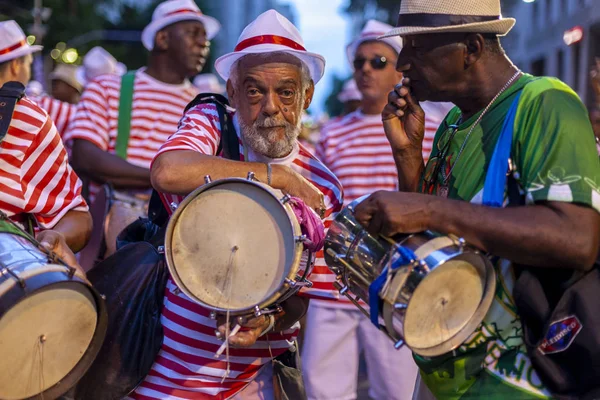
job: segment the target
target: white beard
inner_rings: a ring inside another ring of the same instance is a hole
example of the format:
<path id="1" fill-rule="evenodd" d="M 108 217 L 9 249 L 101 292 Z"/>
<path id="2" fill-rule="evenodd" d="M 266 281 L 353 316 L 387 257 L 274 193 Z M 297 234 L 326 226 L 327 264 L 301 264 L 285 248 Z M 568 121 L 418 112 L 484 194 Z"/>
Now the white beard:
<path id="1" fill-rule="evenodd" d="M 251 125 L 246 125 L 243 120 L 239 118 L 240 132 L 244 145 L 256 153 L 273 159 L 282 158 L 290 154 L 299 135 L 301 130 L 301 120 L 299 119 L 296 125 L 291 124 L 283 118 L 262 117 L 258 119 Z M 285 127 L 285 134 L 283 139 L 279 139 L 279 133 L 265 128 L 272 128 L 275 127 Z"/>

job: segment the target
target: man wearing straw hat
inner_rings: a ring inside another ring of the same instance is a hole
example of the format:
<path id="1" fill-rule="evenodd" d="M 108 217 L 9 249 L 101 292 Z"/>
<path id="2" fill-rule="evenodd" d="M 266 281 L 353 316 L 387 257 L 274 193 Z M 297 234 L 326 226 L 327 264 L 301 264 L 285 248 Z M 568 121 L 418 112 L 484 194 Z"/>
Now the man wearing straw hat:
<path id="1" fill-rule="evenodd" d="M 498 282 L 495 300 L 481 325 L 463 345 L 451 353 L 435 358 L 415 357 L 422 380 L 437 399 L 481 398 L 488 399 L 531 399 L 552 397 L 525 350 L 520 316 L 513 297 L 515 278 L 512 262 L 532 268 L 545 267 L 544 272 L 567 273 L 589 270 L 597 256 L 600 231 L 600 194 L 598 187 L 600 172 L 593 134 L 583 104 L 570 88 L 555 78 L 535 78 L 521 72 L 506 56 L 498 40 L 513 28 L 515 19 L 501 17 L 500 0 L 402 0 L 398 27 L 384 36 L 402 36 L 404 45 L 396 67 L 405 78 L 390 94 L 382 116 L 387 137 L 392 147 L 399 175 L 400 192 L 377 192 L 356 208 L 355 215 L 371 233 L 389 235 L 427 230 L 461 237 L 471 244 L 494 256 Z M 457 105 L 448 115 L 436 134 L 432 156 L 425 167 L 421 151 L 423 136 L 423 113 L 419 101 L 449 101 Z M 507 195 L 514 199 L 515 195 L 528 205 L 503 208 Z"/>
<path id="2" fill-rule="evenodd" d="M 205 183 L 204 176 L 209 175 L 214 179 L 244 177 L 251 171 L 262 182 L 299 198 L 329 220 L 332 213 L 340 209 L 342 200 L 341 187 L 334 175 L 298 142 L 302 113 L 310 105 L 315 85 L 323 76 L 325 61 L 322 56 L 307 51 L 296 27 L 273 9 L 259 16 L 244 29 L 233 52 L 220 57 L 215 64 L 216 71 L 227 83 L 228 96 L 236 111 L 229 114 L 235 134 L 234 143 L 240 142 L 239 160 L 223 159 L 218 151 L 219 143 L 223 141 L 221 122 L 215 105 L 199 104 L 186 111 L 177 131 L 162 147 L 152 165 L 152 180 L 155 188 L 164 194 L 167 204 L 177 205 L 186 195 Z M 301 317 L 306 301 L 295 296 L 291 300 L 295 302 L 297 312 L 284 307 L 284 314 L 250 318 L 244 329 L 227 340 L 235 349 L 231 358 L 223 356 L 213 358 L 221 343 L 212 333 L 217 329 L 222 336 L 226 331 L 226 326 L 208 318 L 209 310 L 195 302 L 179 290 L 174 282 L 169 281 L 165 297 L 162 322 L 165 329 L 165 341 L 151 372 L 132 397 L 136 399 L 162 399 L 166 398 L 191 399 L 203 398 L 268 400 L 274 398 L 272 358 L 281 355 L 291 348 L 299 327 L 296 321 Z M 304 398 L 300 393 L 287 393 L 289 399 Z M 317 255 L 318 262 L 324 262 L 321 250 Z M 182 322 L 186 326 L 194 326 L 194 331 L 181 327 Z"/>
<path id="3" fill-rule="evenodd" d="M 0 127 L 3 131 L 0 146 L 0 210 L 23 226 L 29 226 L 28 222 L 33 221 L 38 232 L 37 239 L 43 244 L 58 253 L 65 261 L 74 266 L 78 266 L 73 251 L 78 251 L 85 246 L 90 235 L 92 227 L 87 205 L 81 195 L 81 182 L 69 165 L 66 152 L 56 128 L 46 112 L 27 97 L 23 97 L 15 103 L 13 112 L 0 116 Z M 9 82 L 18 82 L 24 85 L 30 80 L 32 58 L 31 54 L 41 50 L 41 46 L 30 46 L 27 42 L 24 33 L 14 20 L 0 22 L 0 87 Z M 0 110 L 12 109 L 7 98 L 3 98 Z"/>

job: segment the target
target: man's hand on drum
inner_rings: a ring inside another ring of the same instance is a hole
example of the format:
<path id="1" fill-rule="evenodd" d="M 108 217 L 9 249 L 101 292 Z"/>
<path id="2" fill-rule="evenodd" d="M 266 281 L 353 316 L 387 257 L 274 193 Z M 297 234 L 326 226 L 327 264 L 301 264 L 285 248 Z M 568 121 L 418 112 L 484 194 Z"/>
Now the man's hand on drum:
<path id="1" fill-rule="evenodd" d="M 286 166 L 273 165 L 274 178 L 272 183 L 272 187 L 279 189 L 290 195 L 301 199 L 310 207 L 317 212 L 320 217 L 324 219 L 326 209 L 324 201 L 324 196 L 322 192 L 302 176 L 290 168 Z"/>
<path id="2" fill-rule="evenodd" d="M 379 234 L 386 236 L 391 236 L 401 233 L 414 233 L 423 231 L 428 229 L 430 217 L 429 204 L 435 197 L 416 193 L 379 191 L 374 193 L 368 198 L 356 206 L 354 213 L 356 219 L 366 228 L 368 232 L 374 235 Z"/>
<path id="3" fill-rule="evenodd" d="M 46 249 L 55 253 L 59 257 L 68 265 L 76 269 L 78 273 L 85 277 L 86 275 L 82 267 L 78 263 L 74 253 L 69 247 L 63 234 L 54 230 L 43 230 L 37 234 L 36 238 Z"/>
<path id="4" fill-rule="evenodd" d="M 229 345 L 236 347 L 250 347 L 254 345 L 263 332 L 269 328 L 272 319 L 267 315 L 260 315 L 262 316 L 250 318 L 243 323 L 239 332 L 229 338 Z M 219 316 L 217 319 L 217 329 L 220 334 L 222 339 L 225 339 L 227 327 L 225 316 Z M 235 327 L 236 323 L 235 318 L 229 323 L 229 332 Z"/>

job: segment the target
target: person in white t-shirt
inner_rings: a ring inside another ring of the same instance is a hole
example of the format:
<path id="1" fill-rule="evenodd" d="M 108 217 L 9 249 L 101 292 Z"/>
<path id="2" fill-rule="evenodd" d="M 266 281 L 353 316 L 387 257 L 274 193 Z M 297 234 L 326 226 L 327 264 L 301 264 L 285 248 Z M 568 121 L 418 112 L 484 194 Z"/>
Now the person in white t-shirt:
<path id="1" fill-rule="evenodd" d="M 314 286 L 308 293 L 312 298 L 307 316 L 307 326 L 304 339 L 303 359 L 308 398 L 312 400 L 330 400 L 355 399 L 357 395 L 357 379 L 360 352 L 364 351 L 370 385 L 370 397 L 376 400 L 409 400 L 412 396 L 417 370 L 410 351 L 406 348 L 395 350 L 389 338 L 381 332 L 353 305 L 332 286 L 335 276 L 327 267 L 320 265 L 315 268 L 313 275 Z M 316 148 L 316 155 L 338 178 L 343 185 L 345 205 L 363 196 L 379 190 L 398 190 L 398 178 L 394 158 L 383 128 L 381 113 L 387 102 L 387 94 L 402 78 L 402 74 L 396 71 L 396 61 L 403 42 L 398 38 L 380 40 L 376 39 L 393 28 L 376 20 L 369 20 L 359 37 L 347 47 L 348 58 L 354 69 L 354 78 L 362 97 L 359 109 L 326 125 L 322 130 L 320 140 Z M 426 111 L 431 138 L 450 107 L 442 104 L 421 104 Z"/>

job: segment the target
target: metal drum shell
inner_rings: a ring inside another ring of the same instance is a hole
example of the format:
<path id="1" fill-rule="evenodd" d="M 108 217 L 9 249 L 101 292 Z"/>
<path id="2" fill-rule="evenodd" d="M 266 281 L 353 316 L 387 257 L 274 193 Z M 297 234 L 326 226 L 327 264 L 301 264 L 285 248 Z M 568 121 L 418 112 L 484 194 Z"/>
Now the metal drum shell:
<path id="1" fill-rule="evenodd" d="M 174 232 L 179 219 L 187 206 L 203 193 L 218 186 L 230 183 L 239 183 L 252 185 L 261 189 L 279 203 L 287 215 L 291 228 L 297 238 L 301 238 L 301 228 L 290 205 L 283 200 L 285 196 L 279 191 L 254 180 L 239 178 L 227 178 L 216 180 L 201 186 L 187 196 L 177 207 L 170 219 L 167 228 L 165 239 L 165 257 L 169 271 L 178 288 L 195 302 L 206 308 L 215 312 L 226 313 L 235 316 L 247 315 L 266 308 L 289 297 L 298 291 L 301 287 L 294 287 L 288 282 L 297 282 L 299 278 L 297 274 L 300 270 L 300 262 L 303 250 L 302 241 L 296 241 L 295 251 L 293 257 L 293 263 L 280 288 L 265 300 L 250 308 L 229 309 L 217 307 L 203 301 L 190 291 L 179 275 L 173 256 L 173 242 Z M 305 271 L 302 280 L 309 271 Z"/>
<path id="2" fill-rule="evenodd" d="M 66 284 L 84 287 L 88 291 L 95 303 L 97 315 L 97 323 L 90 344 L 77 363 L 68 374 L 55 384 L 42 392 L 24 399 L 31 400 L 42 398 L 54 399 L 62 395 L 75 385 L 90 367 L 100 350 L 106 334 L 108 319 L 104 298 L 91 285 L 87 280 L 80 276 L 71 274 L 69 268 L 60 264 L 49 264 L 48 254 L 26 238 L 7 232 L 0 232 L 0 261 L 7 252 L 14 258 L 16 253 L 27 256 L 5 268 L 3 267 L 0 273 L 0 321 L 6 313 L 26 298 L 42 291 L 52 290 L 53 287 Z M 27 274 L 14 275 L 7 270 L 25 267 Z M 24 288 L 15 278 L 23 279 Z"/>

